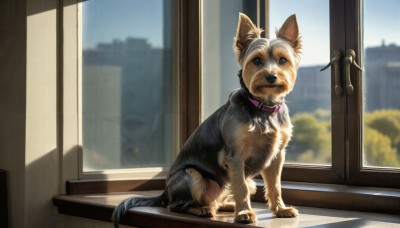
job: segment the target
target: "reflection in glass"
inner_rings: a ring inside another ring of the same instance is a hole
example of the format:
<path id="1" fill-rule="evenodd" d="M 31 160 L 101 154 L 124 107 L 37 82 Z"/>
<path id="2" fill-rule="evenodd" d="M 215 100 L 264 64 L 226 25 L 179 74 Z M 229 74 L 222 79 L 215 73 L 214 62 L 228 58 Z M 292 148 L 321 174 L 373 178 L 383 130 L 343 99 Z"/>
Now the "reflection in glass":
<path id="1" fill-rule="evenodd" d="M 101 0 L 83 2 L 82 55 L 82 127 L 83 167 L 84 171 L 140 167 L 168 166 L 172 158 L 172 104 L 172 88 L 171 19 L 172 1 L 162 1 L 158 0 L 144 1 L 122 0 L 117 2 Z"/>
<path id="2" fill-rule="evenodd" d="M 400 22 L 400 16 L 398 13 L 400 9 L 400 2 L 387 0 L 381 1 L 364 0 L 364 7 L 364 76 L 365 80 L 364 85 L 364 106 L 365 110 L 364 115 L 364 141 L 363 163 L 365 166 L 388 167 L 400 167 L 400 45 L 400 30 L 393 30 Z"/>
<path id="3" fill-rule="evenodd" d="M 233 39 L 236 31 L 239 12 L 243 12 L 243 0 L 203 0 L 203 29 L 202 46 L 203 50 L 202 88 L 202 119 L 204 120 L 226 102 L 231 92 L 239 87 L 238 77 L 239 65 L 232 49 Z"/>

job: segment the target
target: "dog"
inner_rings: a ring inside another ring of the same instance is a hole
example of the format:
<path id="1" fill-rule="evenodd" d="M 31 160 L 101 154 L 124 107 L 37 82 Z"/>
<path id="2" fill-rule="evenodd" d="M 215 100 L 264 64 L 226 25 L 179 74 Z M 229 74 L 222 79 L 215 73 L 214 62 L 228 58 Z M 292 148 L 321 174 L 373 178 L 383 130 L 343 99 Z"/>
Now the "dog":
<path id="1" fill-rule="evenodd" d="M 115 227 L 119 227 L 119 221 L 129 208 L 140 206 L 169 207 L 171 211 L 191 214 L 202 217 L 211 217 L 219 210 L 235 211 L 234 223 L 255 223 L 257 219 L 250 202 L 250 196 L 256 192 L 255 182 L 251 179 L 260 173 L 265 183 L 265 197 L 268 202 L 269 208 L 277 217 L 298 217 L 298 210 L 293 207 L 286 207 L 282 199 L 281 184 L 281 174 L 285 156 L 285 148 L 292 136 L 292 126 L 284 97 L 293 89 L 296 79 L 301 53 L 301 39 L 295 14 L 288 17 L 279 30 L 276 30 L 276 39 L 271 40 L 260 37 L 263 30 L 255 26 L 251 20 L 244 14 L 240 13 L 233 47 L 237 60 L 241 67 L 238 75 L 241 88 L 231 93 L 227 102 L 202 123 L 192 134 L 183 146 L 180 153 L 168 172 L 165 190 L 160 196 L 147 198 L 133 197 L 125 200 L 115 208 L 112 218 Z"/>

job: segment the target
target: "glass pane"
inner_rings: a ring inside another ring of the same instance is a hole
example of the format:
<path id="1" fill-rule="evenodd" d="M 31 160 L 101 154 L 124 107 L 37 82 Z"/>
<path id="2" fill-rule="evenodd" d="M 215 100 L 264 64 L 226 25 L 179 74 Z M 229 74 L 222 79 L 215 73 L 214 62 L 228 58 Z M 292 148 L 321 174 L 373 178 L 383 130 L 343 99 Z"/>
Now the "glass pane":
<path id="1" fill-rule="evenodd" d="M 397 29 L 400 22 L 400 2 L 389 0 L 376 1 L 372 0 L 364 0 L 364 7 L 364 76 L 365 80 L 364 85 L 365 110 L 364 115 L 364 143 L 363 162 L 365 166 L 386 167 L 395 167 L 400 168 L 400 45 L 400 30 Z"/>
<path id="2" fill-rule="evenodd" d="M 287 149 L 286 162 L 294 163 L 331 164 L 331 107 L 330 70 L 319 72 L 322 67 L 329 62 L 330 54 L 329 31 L 329 1 L 311 0 L 305 1 L 293 0 L 285 1 L 285 5 L 279 0 L 269 0 L 269 11 L 267 16 L 271 37 L 275 38 L 275 29 L 281 26 L 287 17 L 295 12 L 297 17 L 303 42 L 303 50 L 295 88 L 286 100 L 288 105 L 294 126 L 294 135 Z M 237 73 L 240 68 L 234 55 L 232 48 L 233 38 L 235 34 L 239 12 L 243 12 L 245 4 L 248 8 L 257 8 L 247 5 L 252 3 L 256 5 L 256 1 L 228 0 L 203 0 L 203 26 L 203 42 L 202 113 L 203 120 L 205 119 L 226 102 L 230 93 L 240 87 Z M 261 14 L 265 13 L 264 9 L 260 9 Z"/>
<path id="3" fill-rule="evenodd" d="M 329 8 L 329 1 L 313 0 L 293 0 L 285 1 L 285 4 L 278 0 L 270 0 L 270 25 L 269 32 L 274 38 L 275 28 L 281 25 L 288 15 L 296 13 L 303 44 L 300 64 L 294 89 L 286 98 L 287 104 L 289 108 L 291 119 L 294 126 L 292 139 L 287 148 L 286 159 L 286 163 L 297 163 L 318 164 L 331 165 L 331 78 L 329 69 L 321 72 L 320 69 L 329 62 L 330 57 Z"/>
<path id="4" fill-rule="evenodd" d="M 203 50 L 203 60 L 202 95 L 202 119 L 204 120 L 226 102 L 231 92 L 239 87 L 239 83 L 237 75 L 240 68 L 238 64 L 232 48 L 233 40 L 236 31 L 239 12 L 243 12 L 243 0 L 203 0 L 203 26 L 203 36 L 202 40 Z"/>
<path id="5" fill-rule="evenodd" d="M 172 0 L 150 0 L 146 1 L 134 0 L 121 0 L 117 2 L 104 0 L 83 1 L 82 54 L 82 127 L 83 171 L 140 167 L 168 166 L 172 160 L 173 124 L 174 115 L 173 104 L 172 43 Z"/>

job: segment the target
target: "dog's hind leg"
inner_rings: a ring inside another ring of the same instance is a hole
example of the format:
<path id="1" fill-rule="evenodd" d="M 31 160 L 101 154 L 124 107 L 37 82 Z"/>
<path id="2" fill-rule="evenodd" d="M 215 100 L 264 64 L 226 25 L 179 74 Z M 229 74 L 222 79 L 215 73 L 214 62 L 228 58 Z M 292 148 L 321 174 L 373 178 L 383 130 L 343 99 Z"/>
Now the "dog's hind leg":
<path id="1" fill-rule="evenodd" d="M 185 171 L 192 177 L 191 188 L 192 196 L 194 200 L 205 206 L 199 207 L 195 207 L 188 209 L 188 213 L 194 214 L 203 217 L 212 217 L 216 213 L 217 205 L 217 200 L 223 191 L 219 185 L 214 181 L 207 179 L 203 178 L 203 177 L 195 168 L 189 168 Z"/>
<path id="2" fill-rule="evenodd" d="M 171 179 L 168 184 L 168 190 L 171 203 L 169 208 L 173 211 L 187 213 L 202 217 L 211 217 L 215 214 L 216 210 L 216 200 L 221 193 L 221 189 L 217 183 L 211 180 L 204 179 L 200 173 L 196 169 L 192 168 L 188 168 L 183 171 L 174 175 Z"/>

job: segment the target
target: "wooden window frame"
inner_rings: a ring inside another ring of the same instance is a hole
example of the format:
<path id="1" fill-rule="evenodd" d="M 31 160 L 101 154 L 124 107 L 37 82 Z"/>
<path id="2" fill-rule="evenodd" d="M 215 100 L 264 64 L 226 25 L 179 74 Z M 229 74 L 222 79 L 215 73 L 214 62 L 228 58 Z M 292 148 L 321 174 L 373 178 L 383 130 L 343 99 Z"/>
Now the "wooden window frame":
<path id="1" fill-rule="evenodd" d="M 334 135 L 332 141 L 335 146 L 332 161 L 332 167 L 292 165 L 285 165 L 283 172 L 283 193 L 287 203 L 298 205 L 389 213 L 400 206 L 400 197 L 398 193 L 399 182 L 393 181 L 400 176 L 396 173 L 383 177 L 382 172 L 363 170 L 360 166 L 360 153 L 347 154 L 346 151 L 361 151 L 360 143 L 344 145 L 342 143 L 346 137 L 344 127 L 345 117 L 342 113 L 355 111 L 359 116 L 362 110 L 360 93 L 352 100 L 348 100 L 349 106 L 345 106 L 345 100 L 335 97 L 332 92 L 332 114 L 337 122 L 332 125 L 332 131 L 339 131 L 344 133 Z M 163 178 L 156 179 L 122 180 L 79 180 L 78 165 L 74 160 L 78 155 L 79 146 L 77 138 L 69 137 L 71 132 L 77 132 L 77 125 L 69 125 L 78 119 L 77 113 L 73 111 L 74 103 L 78 99 L 77 95 L 65 94 L 71 87 L 73 91 L 77 91 L 76 85 L 65 79 L 69 75 L 75 75 L 79 69 L 77 61 L 72 66 L 65 63 L 77 53 L 78 48 L 76 44 L 79 37 L 73 37 L 67 38 L 61 34 L 64 44 L 71 45 L 75 48 L 61 50 L 64 57 L 60 64 L 62 68 L 61 72 L 62 78 L 59 87 L 63 88 L 59 106 L 61 127 L 59 131 L 61 137 L 60 146 L 63 150 L 63 165 L 70 168 L 63 172 L 62 184 L 64 184 L 66 194 L 83 194 L 120 192 L 138 190 L 158 190 L 164 188 L 165 182 Z M 201 117 L 201 23 L 202 19 L 201 9 L 202 1 L 196 1 L 176 0 L 180 21 L 178 38 L 180 42 L 179 50 L 180 72 L 179 86 L 180 92 L 180 127 L 179 142 L 181 146 L 200 123 Z M 339 0 L 340 4 L 331 0 L 330 5 L 331 28 L 336 28 L 337 33 L 331 35 L 332 50 L 343 48 L 345 37 L 347 43 L 356 45 L 345 36 L 350 32 L 339 28 L 346 22 L 337 18 L 349 18 L 359 24 L 360 15 L 352 15 L 351 7 L 346 9 L 344 0 Z M 78 0 L 66 0 L 60 12 L 65 10 L 73 12 Z M 60 24 L 63 28 L 63 21 L 73 20 L 68 23 L 78 23 L 74 17 L 63 13 Z M 254 200 L 263 202 L 263 187 L 260 183 Z M 347 186 L 352 185 L 379 187 L 392 187 L 393 189 L 382 190 L 373 188 L 368 191 L 363 188 Z M 357 127 L 362 127 L 358 115 L 351 116 L 347 121 L 355 123 Z M 355 135 L 358 128 L 349 128 L 348 135 Z M 353 82 L 361 92 L 359 77 L 358 76 Z M 376 200 L 384 200 L 374 206 L 364 206 Z M 390 184 L 383 184 L 384 180 L 391 180 Z M 310 183 L 317 183 L 314 188 L 309 187 Z M 363 203 L 354 204 L 354 200 L 358 200 Z M 69 30 L 64 28 L 63 32 L 68 34 Z M 345 68 L 341 67 L 342 75 Z M 65 117 L 66 114 L 74 113 Z M 316 201 L 314 196 L 318 196 Z M 382 210 L 385 206 L 387 210 Z M 389 200 L 393 203 L 388 204 Z"/>
<path id="2" fill-rule="evenodd" d="M 360 186 L 387 187 L 385 188 L 400 188 L 400 169 L 382 168 L 367 167 L 363 166 L 363 113 L 363 77 L 363 73 L 353 67 L 351 70 L 351 79 L 356 92 L 351 96 L 347 97 L 348 135 L 348 160 L 347 164 L 348 170 L 347 180 L 349 184 Z M 346 1 L 346 7 L 345 16 L 347 19 L 346 34 L 346 50 L 351 49 L 355 50 L 358 55 L 355 59 L 360 66 L 364 66 L 361 60 L 363 56 L 362 35 L 362 8 L 363 0 L 352 0 L 350 1 Z M 344 69 L 344 64 L 342 68 Z"/>
<path id="3" fill-rule="evenodd" d="M 60 17 L 58 22 L 59 28 L 59 44 L 60 66 L 59 70 L 58 91 L 59 100 L 58 105 L 58 118 L 59 126 L 58 130 L 59 146 L 62 150 L 63 154 L 62 162 L 63 166 L 62 186 L 65 186 L 66 180 L 81 179 L 130 179 L 165 178 L 168 169 L 162 167 L 150 168 L 140 168 L 127 170 L 123 169 L 103 172 L 83 172 L 82 165 L 82 153 L 79 110 L 80 89 L 81 59 L 81 0 L 65 0 L 59 5 Z M 195 1 L 173 0 L 173 39 L 175 45 L 173 54 L 177 61 L 173 64 L 179 92 L 174 91 L 174 95 L 178 100 L 178 113 L 176 135 L 180 135 L 176 140 L 176 147 L 180 147 L 200 123 L 200 106 L 201 102 L 200 92 L 201 84 L 199 74 L 201 70 L 200 59 L 201 55 L 200 30 L 200 7 L 201 2 Z M 179 150 L 174 149 L 174 153 L 178 154 Z"/>
<path id="4" fill-rule="evenodd" d="M 336 133 L 332 135 L 332 161 L 331 166 L 325 166 L 309 164 L 285 164 L 283 169 L 282 176 L 282 181 L 292 181 L 312 183 L 335 184 L 346 184 L 346 173 L 345 169 L 346 151 L 345 138 L 346 138 L 345 131 L 345 103 L 344 97 L 337 97 L 333 88 L 331 91 L 331 102 L 332 106 L 331 110 L 332 120 L 331 130 Z M 331 0 L 329 4 L 330 24 L 330 31 L 336 31 L 334 32 L 330 32 L 330 40 L 331 50 L 339 50 L 344 46 L 345 36 L 345 32 L 343 28 L 345 25 L 345 6 L 343 0 L 335 1 L 336 0 Z M 261 2 L 261 9 L 265 8 L 269 9 L 269 1 L 267 0 Z M 261 12 L 261 19 L 269 18 L 265 16 L 265 12 Z M 340 67 L 341 75 L 344 75 L 344 68 Z M 334 78 L 331 76 L 331 85 L 334 85 Z M 265 26 L 268 26 L 268 22 L 264 22 Z"/>
<path id="5" fill-rule="evenodd" d="M 285 164 L 282 174 L 282 180 L 315 183 L 336 184 L 373 187 L 396 188 L 400 188 L 400 169 L 364 167 L 362 158 L 363 148 L 362 134 L 363 130 L 363 81 L 362 73 L 353 67 L 351 70 L 352 82 L 356 92 L 351 96 L 344 95 L 340 97 L 336 96 L 333 88 L 331 92 L 332 116 L 332 155 L 332 166 L 325 166 L 294 164 Z M 352 49 L 361 55 L 363 49 L 362 45 L 362 13 L 360 9 L 362 8 L 362 0 L 330 0 L 330 39 L 331 51 L 339 49 L 344 57 L 347 49 Z M 346 88 L 344 84 L 345 80 L 344 76 L 345 62 L 342 56 L 340 71 L 342 88 Z M 331 85 L 334 85 L 334 77 L 331 77 Z M 357 57 L 358 64 L 361 65 L 360 61 L 361 57 Z"/>
<path id="6" fill-rule="evenodd" d="M 178 0 L 180 19 L 180 29 L 179 34 L 181 40 L 180 53 L 181 69 L 180 76 L 180 94 L 181 102 L 180 100 L 181 107 L 180 111 L 182 116 L 180 124 L 181 128 L 180 140 L 180 145 L 183 145 L 190 135 L 197 127 L 200 123 L 201 119 L 201 68 L 202 70 L 201 61 L 201 20 L 202 22 L 201 13 L 201 1 L 192 1 Z"/>

